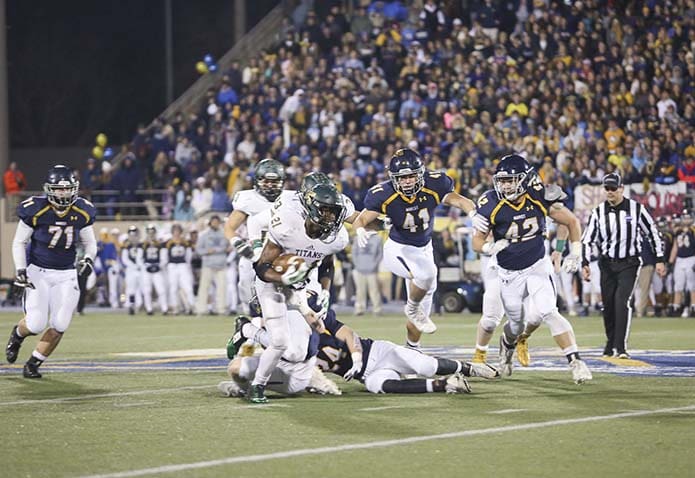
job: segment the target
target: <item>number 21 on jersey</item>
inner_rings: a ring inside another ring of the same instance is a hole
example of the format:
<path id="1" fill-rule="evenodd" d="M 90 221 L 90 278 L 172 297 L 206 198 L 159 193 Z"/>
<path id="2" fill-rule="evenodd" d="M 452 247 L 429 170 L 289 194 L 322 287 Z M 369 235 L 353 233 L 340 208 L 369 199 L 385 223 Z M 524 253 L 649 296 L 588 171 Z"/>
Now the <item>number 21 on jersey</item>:
<path id="1" fill-rule="evenodd" d="M 427 209 L 420 209 L 415 216 L 411 211 L 406 213 L 402 228 L 408 230 L 412 233 L 417 232 L 419 224 L 421 226 L 423 231 L 428 229 L 429 225 L 430 218 L 429 213 Z M 418 225 L 416 222 L 416 216 L 420 221 Z"/>

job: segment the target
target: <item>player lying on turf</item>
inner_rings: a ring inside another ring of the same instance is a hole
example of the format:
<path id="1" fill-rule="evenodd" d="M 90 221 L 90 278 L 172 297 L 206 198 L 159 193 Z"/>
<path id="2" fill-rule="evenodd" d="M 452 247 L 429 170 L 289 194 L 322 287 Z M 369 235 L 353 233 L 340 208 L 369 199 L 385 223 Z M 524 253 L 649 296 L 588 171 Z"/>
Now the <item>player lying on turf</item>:
<path id="1" fill-rule="evenodd" d="M 443 358 L 434 358 L 391 342 L 363 338 L 336 318 L 335 312 L 331 308 L 324 319 L 325 332 L 320 334 L 310 329 L 299 311 L 288 310 L 293 344 L 307 343 L 305 357 L 315 358 L 315 362 L 323 371 L 342 376 L 345 380 L 358 379 L 371 393 L 425 393 L 430 392 L 469 393 L 471 389 L 465 377 L 497 378 L 499 374 L 495 368 L 487 364 L 474 364 Z M 222 382 L 219 387 L 227 396 L 243 396 L 255 373 L 259 358 L 238 356 L 230 362 L 229 371 L 234 383 Z M 281 360 L 269 383 L 269 389 L 279 391 L 290 389 L 296 393 L 310 379 L 311 371 L 300 365 L 293 366 Z M 247 340 L 265 347 L 271 342 L 267 331 L 254 325 L 248 318 L 241 316 L 237 318 L 235 334 L 228 349 L 232 357 Z M 312 295 L 308 302 L 315 311 L 320 309 Z M 403 375 L 417 375 L 423 378 L 401 379 Z M 444 376 L 437 380 L 434 376 Z"/>

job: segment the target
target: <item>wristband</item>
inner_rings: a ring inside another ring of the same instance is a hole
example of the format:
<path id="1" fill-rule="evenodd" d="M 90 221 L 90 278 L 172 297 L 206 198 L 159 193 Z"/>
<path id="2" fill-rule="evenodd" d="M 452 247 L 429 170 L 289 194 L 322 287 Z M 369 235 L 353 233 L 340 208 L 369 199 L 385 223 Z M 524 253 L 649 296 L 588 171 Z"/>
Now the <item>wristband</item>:
<path id="1" fill-rule="evenodd" d="M 556 241 L 556 245 L 555 250 L 559 252 L 564 252 L 566 243 L 567 241 L 564 239 L 557 239 Z"/>

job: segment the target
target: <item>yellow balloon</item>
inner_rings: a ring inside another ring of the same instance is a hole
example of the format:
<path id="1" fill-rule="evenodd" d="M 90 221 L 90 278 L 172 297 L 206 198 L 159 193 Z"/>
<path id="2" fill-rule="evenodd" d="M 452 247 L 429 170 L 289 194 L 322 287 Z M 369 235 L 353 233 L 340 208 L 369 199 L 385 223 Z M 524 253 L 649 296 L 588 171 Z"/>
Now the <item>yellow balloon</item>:
<path id="1" fill-rule="evenodd" d="M 103 156 L 103 148 L 100 146 L 94 146 L 94 148 L 92 150 L 92 156 L 96 159 L 101 159 Z"/>
<path id="2" fill-rule="evenodd" d="M 103 148 L 107 145 L 108 140 L 107 136 L 103 133 L 99 133 L 96 137 L 96 141 L 97 145 Z"/>
<path id="3" fill-rule="evenodd" d="M 206 73 L 210 70 L 208 70 L 208 66 L 202 61 L 200 61 L 196 63 L 196 71 L 201 75 Z"/>

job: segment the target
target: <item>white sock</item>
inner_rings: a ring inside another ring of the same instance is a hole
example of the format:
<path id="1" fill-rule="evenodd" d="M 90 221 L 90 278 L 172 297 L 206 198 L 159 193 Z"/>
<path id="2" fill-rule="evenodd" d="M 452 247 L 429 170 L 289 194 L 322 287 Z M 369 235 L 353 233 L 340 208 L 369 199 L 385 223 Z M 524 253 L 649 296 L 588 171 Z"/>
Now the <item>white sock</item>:
<path id="1" fill-rule="evenodd" d="M 47 360 L 47 357 L 35 350 L 32 352 L 32 356 L 42 361 L 42 362 Z"/>
<path id="2" fill-rule="evenodd" d="M 568 355 L 572 353 L 576 353 L 578 350 L 578 348 L 576 344 L 574 344 L 562 349 L 563 353 L 566 355 Z"/>
<path id="3" fill-rule="evenodd" d="M 433 379 L 426 379 L 426 389 L 428 393 L 432 393 L 433 391 Z"/>
<path id="4" fill-rule="evenodd" d="M 489 345 L 482 345 L 478 343 L 476 343 L 476 347 L 475 345 L 476 350 L 481 350 L 479 351 L 487 352 L 489 347 Z"/>

